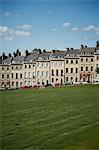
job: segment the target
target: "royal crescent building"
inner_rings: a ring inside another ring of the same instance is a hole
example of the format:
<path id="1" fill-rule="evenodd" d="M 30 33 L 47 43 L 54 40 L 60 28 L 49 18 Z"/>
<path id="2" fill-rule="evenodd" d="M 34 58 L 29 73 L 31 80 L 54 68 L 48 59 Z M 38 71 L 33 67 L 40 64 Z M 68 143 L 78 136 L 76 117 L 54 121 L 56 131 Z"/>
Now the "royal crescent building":
<path id="1" fill-rule="evenodd" d="M 6 59 L 4 59 L 0 65 L 0 88 L 7 87 L 13 88 L 16 87 L 21 88 L 19 87 L 28 86 L 32 86 L 37 85 L 41 86 L 51 84 L 53 85 L 58 84 L 62 85 L 68 82 L 69 83 L 84 83 L 82 82 L 91 83 L 98 83 L 99 81 L 99 42 L 97 42 L 95 47 L 89 47 L 81 45 L 82 46 L 78 49 L 68 48 L 67 49 L 63 51 L 59 50 L 45 51 L 41 52 L 35 51 L 31 52 L 28 56 L 23 56 L 9 57 Z"/>

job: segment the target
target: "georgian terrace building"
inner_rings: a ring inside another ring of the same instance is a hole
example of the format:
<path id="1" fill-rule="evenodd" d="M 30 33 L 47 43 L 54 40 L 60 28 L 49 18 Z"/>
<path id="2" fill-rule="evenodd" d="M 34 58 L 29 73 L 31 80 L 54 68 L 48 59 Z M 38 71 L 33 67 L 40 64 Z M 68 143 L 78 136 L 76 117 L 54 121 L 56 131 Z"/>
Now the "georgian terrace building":
<path id="1" fill-rule="evenodd" d="M 65 81 L 67 82 L 71 82 L 69 83 L 74 82 L 72 83 L 76 82 L 79 82 L 80 80 L 79 71 L 80 73 L 80 50 L 79 49 L 75 49 L 71 48 L 71 49 L 68 48 L 66 53 L 65 60 Z"/>
<path id="2" fill-rule="evenodd" d="M 62 85 L 63 84 L 65 83 L 65 59 L 66 51 L 57 51 L 53 50 L 50 57 L 50 80 L 51 82 L 50 83 L 54 85 L 54 84 L 58 84 L 58 83 Z"/>
<path id="3" fill-rule="evenodd" d="M 72 49 L 67 48 L 67 50 L 63 51 L 56 50 L 39 52 L 35 51 L 31 52 L 28 56 L 22 56 L 10 57 L 2 61 L 2 64 L 0 64 L 0 87 L 16 87 L 29 86 L 40 85 L 40 86 L 48 84 L 61 84 L 61 85 L 67 82 L 77 83 L 78 82 L 88 82 L 92 83 L 95 82 L 99 82 L 99 44 L 98 41 L 96 47 L 89 47 L 81 45 L 80 49 L 76 49 L 70 48 Z"/>
<path id="4" fill-rule="evenodd" d="M 95 52 L 94 61 L 94 71 L 95 69 L 94 74 L 94 81 L 97 81 L 95 82 L 99 81 L 99 47 L 98 45 Z"/>

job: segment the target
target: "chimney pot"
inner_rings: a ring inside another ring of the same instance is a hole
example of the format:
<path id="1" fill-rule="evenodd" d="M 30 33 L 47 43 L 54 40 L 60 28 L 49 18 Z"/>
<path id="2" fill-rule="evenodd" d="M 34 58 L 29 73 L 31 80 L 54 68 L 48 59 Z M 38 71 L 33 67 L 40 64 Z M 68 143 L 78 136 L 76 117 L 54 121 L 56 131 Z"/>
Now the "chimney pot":
<path id="1" fill-rule="evenodd" d="M 83 45 L 81 45 L 82 50 L 83 49 Z"/>

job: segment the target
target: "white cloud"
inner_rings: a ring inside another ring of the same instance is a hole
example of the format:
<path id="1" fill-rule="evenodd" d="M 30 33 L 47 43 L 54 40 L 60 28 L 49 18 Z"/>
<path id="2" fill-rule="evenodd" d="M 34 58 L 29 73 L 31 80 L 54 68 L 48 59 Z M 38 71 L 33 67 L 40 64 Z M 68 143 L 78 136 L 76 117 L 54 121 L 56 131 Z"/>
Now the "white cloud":
<path id="1" fill-rule="evenodd" d="M 77 27 L 72 27 L 73 32 L 74 31 L 78 31 L 80 29 Z"/>
<path id="2" fill-rule="evenodd" d="M 10 12 L 6 12 L 5 11 L 4 16 L 11 16 L 13 14 Z"/>
<path id="3" fill-rule="evenodd" d="M 73 31 L 78 31 L 80 29 L 77 27 L 73 27 L 71 23 L 67 22 L 65 22 L 64 24 L 63 22 L 63 27 L 66 28 L 68 28 L 72 30 Z"/>
<path id="4" fill-rule="evenodd" d="M 50 15 L 53 13 L 50 11 L 48 11 L 47 14 Z"/>
<path id="5" fill-rule="evenodd" d="M 98 34 L 96 35 L 99 35 L 99 31 L 95 32 Z"/>
<path id="6" fill-rule="evenodd" d="M 94 25 L 89 25 L 86 27 L 82 29 L 85 31 L 94 31 L 96 29 Z"/>
<path id="7" fill-rule="evenodd" d="M 88 25 L 88 26 L 83 28 L 82 30 L 88 32 L 93 32 L 98 35 L 99 35 L 99 27 L 97 27 L 93 25 Z"/>
<path id="8" fill-rule="evenodd" d="M 13 12 L 6 12 L 3 14 L 5 17 L 14 16 L 16 17 L 20 16 L 20 15 L 12 13 Z"/>
<path id="9" fill-rule="evenodd" d="M 8 27 L 4 26 L 0 26 L 0 33 L 4 33 L 8 31 Z"/>
<path id="10" fill-rule="evenodd" d="M 28 30 L 32 28 L 32 25 L 28 24 L 25 24 L 21 26 L 17 26 L 18 29 L 24 30 Z"/>
<path id="11" fill-rule="evenodd" d="M 56 28 L 54 28 L 51 30 L 55 32 L 56 30 Z"/>
<path id="12" fill-rule="evenodd" d="M 73 31 L 78 31 L 91 32 L 96 33 L 94 34 L 99 35 L 99 27 L 95 26 L 96 25 L 91 24 L 85 27 L 80 28 L 78 27 L 72 27 L 74 26 L 70 23 L 68 22 L 64 22 L 66 23 L 63 23 L 63 27 L 68 29 L 68 28 Z"/>
<path id="13" fill-rule="evenodd" d="M 64 24 L 63 22 L 63 27 L 65 27 L 66 28 L 71 26 L 71 23 L 67 22 L 65 22 Z"/>
<path id="14" fill-rule="evenodd" d="M 17 36 L 20 37 L 29 37 L 31 34 L 31 32 L 26 31 L 22 31 L 16 30 L 12 28 L 10 28 L 6 26 L 0 26 L 0 37 L 3 37 L 3 39 L 8 40 L 13 40 L 13 38 Z"/>
<path id="15" fill-rule="evenodd" d="M 12 41 L 13 39 L 14 38 L 9 36 L 8 38 L 7 36 L 3 38 L 6 40 L 8 40 Z"/>
<path id="16" fill-rule="evenodd" d="M 32 34 L 30 32 L 24 31 L 17 31 L 16 29 L 15 34 L 15 35 L 22 36 L 30 36 Z"/>
<path id="17" fill-rule="evenodd" d="M 97 27 L 93 25 L 89 25 L 86 27 L 82 29 L 85 31 L 92 31 L 99 32 L 99 27 Z"/>

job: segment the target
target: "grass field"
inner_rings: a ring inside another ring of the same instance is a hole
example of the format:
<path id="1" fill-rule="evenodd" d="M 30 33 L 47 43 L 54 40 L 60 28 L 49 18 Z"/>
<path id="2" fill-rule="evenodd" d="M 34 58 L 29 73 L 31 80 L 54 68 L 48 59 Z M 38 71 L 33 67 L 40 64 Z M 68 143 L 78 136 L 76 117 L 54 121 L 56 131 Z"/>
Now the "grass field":
<path id="1" fill-rule="evenodd" d="M 46 88 L 47 89 L 33 89 L 9 91 L 4 91 L 0 92 L 1 114 L 1 140 L 0 138 L 1 144 L 1 150 L 99 150 L 99 86 L 97 85 L 90 86 L 85 85 L 87 86 L 71 87 L 54 88 L 50 89 Z"/>

